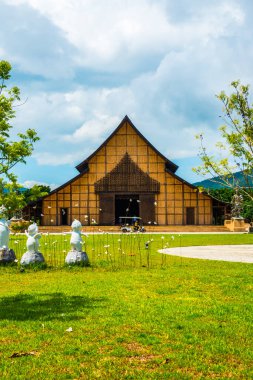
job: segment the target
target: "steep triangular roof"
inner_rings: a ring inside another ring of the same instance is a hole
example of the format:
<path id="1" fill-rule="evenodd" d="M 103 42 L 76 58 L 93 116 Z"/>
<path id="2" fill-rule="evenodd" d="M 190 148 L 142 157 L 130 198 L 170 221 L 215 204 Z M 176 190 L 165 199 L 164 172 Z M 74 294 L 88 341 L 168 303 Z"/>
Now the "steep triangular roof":
<path id="1" fill-rule="evenodd" d="M 98 151 L 107 144 L 112 137 L 121 129 L 126 122 L 131 126 L 138 136 L 142 138 L 147 144 L 147 145 L 155 151 L 165 162 L 165 166 L 167 171 L 174 173 L 175 173 L 178 168 L 178 166 L 171 161 L 169 160 L 156 149 L 140 132 L 134 125 L 127 115 L 126 115 L 118 126 L 112 133 L 104 142 L 101 146 L 87 158 L 75 167 L 81 173 L 82 173 L 87 170 L 87 166 L 90 159 L 97 154 Z"/>

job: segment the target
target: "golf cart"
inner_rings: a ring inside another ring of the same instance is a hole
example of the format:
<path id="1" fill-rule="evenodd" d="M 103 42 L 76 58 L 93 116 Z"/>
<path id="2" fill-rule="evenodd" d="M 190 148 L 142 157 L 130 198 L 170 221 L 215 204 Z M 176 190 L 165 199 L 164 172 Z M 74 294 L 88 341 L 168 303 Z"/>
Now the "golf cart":
<path id="1" fill-rule="evenodd" d="M 120 230 L 123 232 L 145 232 L 145 228 L 143 226 L 142 218 L 138 217 L 133 217 L 121 216 L 123 217 L 119 217 L 120 227 L 121 225 Z"/>

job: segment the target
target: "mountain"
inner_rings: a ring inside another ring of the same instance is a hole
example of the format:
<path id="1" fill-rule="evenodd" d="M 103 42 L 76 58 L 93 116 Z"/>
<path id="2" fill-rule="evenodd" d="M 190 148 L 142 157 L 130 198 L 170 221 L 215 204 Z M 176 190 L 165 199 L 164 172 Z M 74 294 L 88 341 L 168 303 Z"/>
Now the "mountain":
<path id="1" fill-rule="evenodd" d="M 202 187 L 206 189 L 218 189 L 227 188 L 230 186 L 223 185 L 219 183 L 216 183 L 217 180 L 217 182 L 221 181 L 220 177 L 217 176 L 212 179 L 208 179 L 198 182 L 194 183 L 193 185 L 198 187 Z M 237 182 L 239 186 L 240 186 L 249 187 L 247 186 L 253 187 L 253 175 L 251 179 L 250 177 L 247 184 L 246 184 L 244 176 L 242 171 L 238 171 L 238 172 L 233 173 L 233 177 L 228 181 L 232 184 L 233 182 Z"/>

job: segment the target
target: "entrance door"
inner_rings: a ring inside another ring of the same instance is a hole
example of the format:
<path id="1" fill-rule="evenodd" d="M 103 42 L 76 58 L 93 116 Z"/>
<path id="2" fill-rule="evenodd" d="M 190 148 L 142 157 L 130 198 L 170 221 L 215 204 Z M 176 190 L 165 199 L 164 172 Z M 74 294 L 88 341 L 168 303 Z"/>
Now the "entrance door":
<path id="1" fill-rule="evenodd" d="M 119 218 L 123 216 L 133 217 L 134 216 L 139 217 L 139 196 L 135 194 L 126 194 L 128 195 L 122 194 L 119 194 L 115 195 L 115 224 L 119 224 Z"/>
<path id="2" fill-rule="evenodd" d="M 189 225 L 194 225 L 195 223 L 195 208 L 193 207 L 187 207 L 186 210 L 186 224 Z"/>
<path id="3" fill-rule="evenodd" d="M 113 225 L 115 224 L 114 207 L 114 194 L 108 193 L 104 193 L 106 194 L 100 194 L 100 218 L 99 223 L 102 225 Z"/>
<path id="4" fill-rule="evenodd" d="M 68 225 L 68 208 L 61 208 L 60 211 L 61 218 L 60 216 L 61 221 L 61 225 Z"/>
<path id="5" fill-rule="evenodd" d="M 156 222 L 155 211 L 155 195 L 151 193 L 152 194 L 141 194 L 140 197 L 140 217 L 141 217 L 144 224 L 152 223 Z"/>

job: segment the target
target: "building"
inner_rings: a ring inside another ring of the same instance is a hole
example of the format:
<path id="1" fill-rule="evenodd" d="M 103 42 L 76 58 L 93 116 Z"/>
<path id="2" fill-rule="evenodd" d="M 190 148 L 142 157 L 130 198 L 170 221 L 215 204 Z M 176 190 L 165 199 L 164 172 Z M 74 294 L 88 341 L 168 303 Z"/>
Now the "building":
<path id="1" fill-rule="evenodd" d="M 138 130 L 126 115 L 119 125 L 114 131 L 98 149 L 75 168 L 79 171 L 78 175 L 53 191 L 42 199 L 38 209 L 42 214 L 41 225 L 70 225 L 73 219 L 79 219 L 83 225 L 95 223 L 102 225 L 111 225 L 118 224 L 120 216 L 137 216 L 142 218 L 144 224 L 175 225 L 208 225 L 213 223 L 213 199 L 205 193 L 201 193 L 197 188 L 176 175 L 178 167 L 159 152 Z"/>

